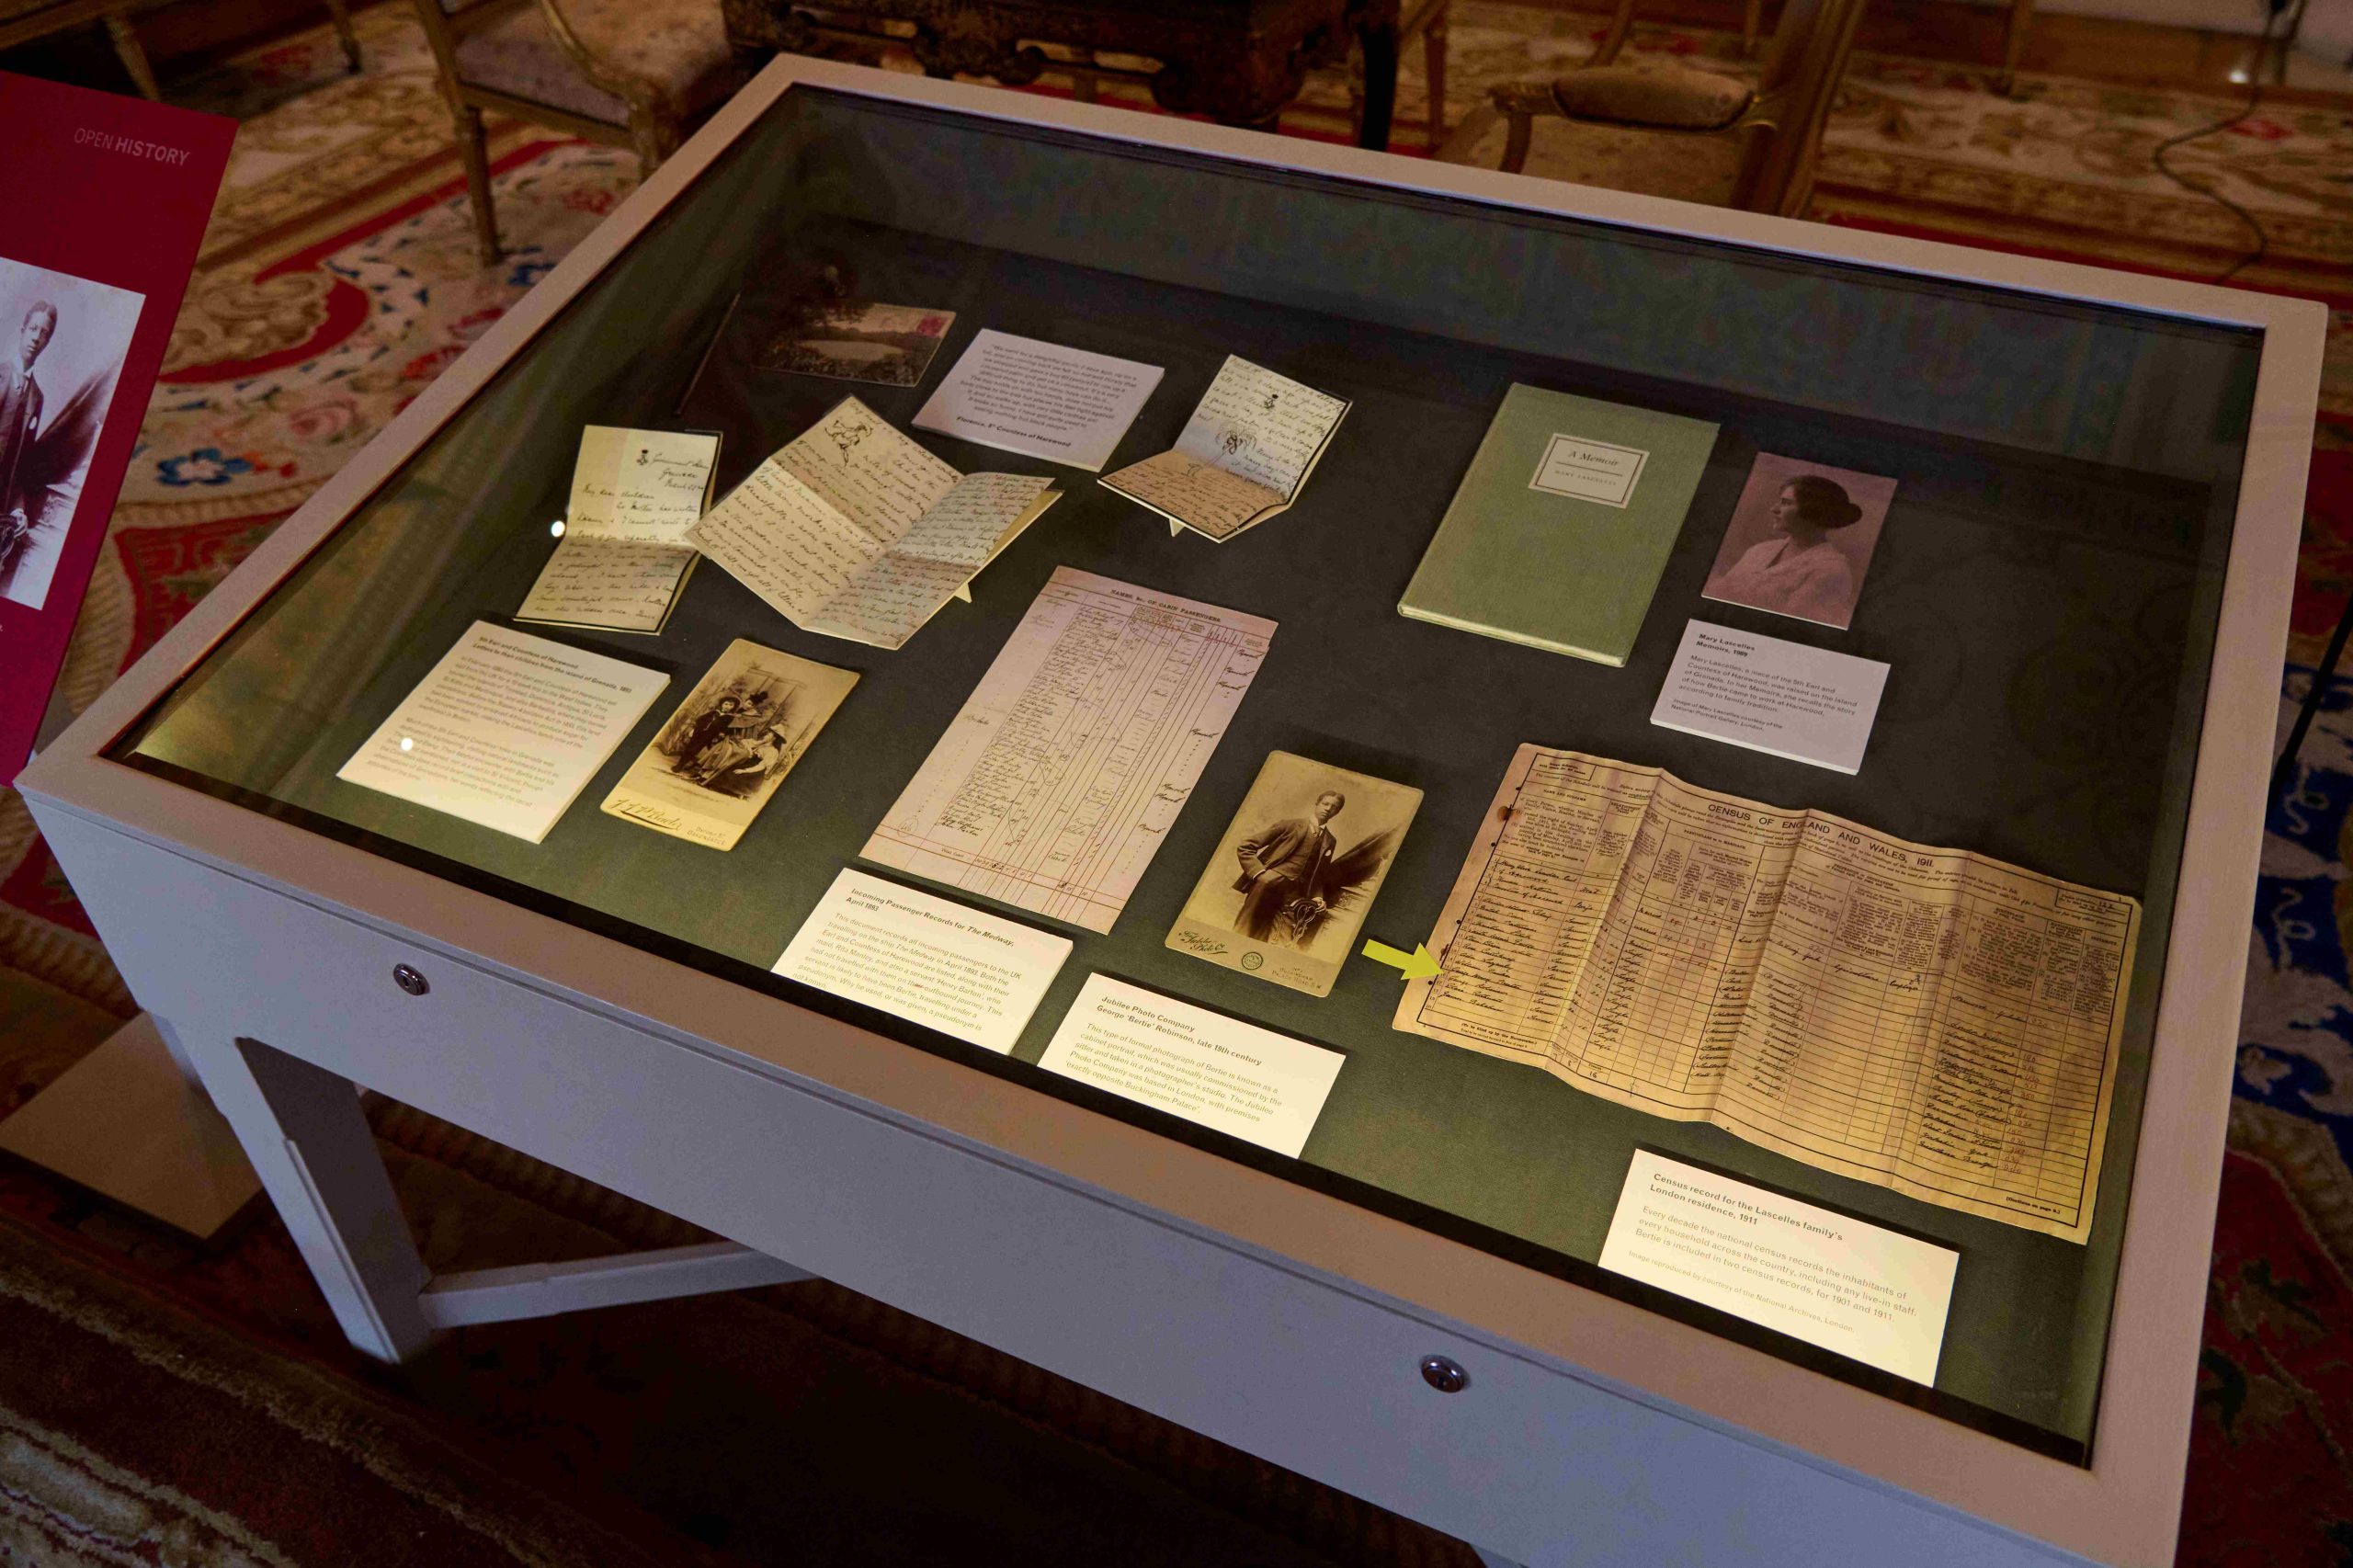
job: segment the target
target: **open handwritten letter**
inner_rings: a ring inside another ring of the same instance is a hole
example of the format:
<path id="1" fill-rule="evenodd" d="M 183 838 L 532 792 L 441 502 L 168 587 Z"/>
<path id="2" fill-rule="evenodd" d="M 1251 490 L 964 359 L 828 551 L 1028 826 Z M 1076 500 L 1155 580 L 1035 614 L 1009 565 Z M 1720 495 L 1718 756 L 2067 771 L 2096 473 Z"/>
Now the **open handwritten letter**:
<path id="1" fill-rule="evenodd" d="M 1285 510 L 1295 499 L 1351 404 L 1230 355 L 1172 449 L 1104 477 L 1100 483 L 1170 519 L 1172 534 L 1184 527 L 1221 542 Z"/>
<path id="2" fill-rule="evenodd" d="M 1914 1197 L 2080 1243 L 2090 1229 L 2140 915 L 2137 902 L 1954 850 L 1920 846 L 1818 812 L 1791 812 L 1687 785 L 1660 770 L 1525 744 L 1517 753 L 1429 942 L 1444 972 L 1408 984 L 1394 1027 L 1541 1068 L 1578 1089 L 1677 1120 L 1703 1120 L 1805 1163 Z"/>
<path id="3" fill-rule="evenodd" d="M 583 431 L 560 542 L 516 615 L 520 620 L 651 633 L 660 631 L 697 557 L 685 535 L 709 503 L 721 438 L 715 435 L 650 431 L 591 426 Z"/>
<path id="4" fill-rule="evenodd" d="M 1098 932 L 1108 932 L 1183 805 L 1267 654 L 1275 622 L 1063 567 L 1054 573 L 932 752 L 864 846 L 863 858 Z"/>
<path id="5" fill-rule="evenodd" d="M 801 629 L 893 650 L 900 647 L 1059 496 L 1046 478 L 998 473 L 959 474 L 853 397 L 846 399 L 807 432 L 771 456 L 688 533 L 691 542 Z"/>

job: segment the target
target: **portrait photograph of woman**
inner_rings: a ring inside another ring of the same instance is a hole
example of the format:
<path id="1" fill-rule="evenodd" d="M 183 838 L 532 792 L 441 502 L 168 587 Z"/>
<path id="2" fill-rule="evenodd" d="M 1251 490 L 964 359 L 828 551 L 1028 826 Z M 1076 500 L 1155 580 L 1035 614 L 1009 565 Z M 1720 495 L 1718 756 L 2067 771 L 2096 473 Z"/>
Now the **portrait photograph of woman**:
<path id="1" fill-rule="evenodd" d="M 1865 575 L 1896 488 L 1894 480 L 1769 454 L 1759 454 L 1742 494 L 1703 591 L 1703 597 L 1842 629 L 1850 625 Z"/>

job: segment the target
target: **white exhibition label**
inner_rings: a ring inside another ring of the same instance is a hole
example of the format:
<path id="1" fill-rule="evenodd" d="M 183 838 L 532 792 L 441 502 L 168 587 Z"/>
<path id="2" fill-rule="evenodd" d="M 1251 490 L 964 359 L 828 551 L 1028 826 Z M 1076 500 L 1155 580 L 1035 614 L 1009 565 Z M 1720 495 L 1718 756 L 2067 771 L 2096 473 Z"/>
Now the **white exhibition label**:
<path id="1" fill-rule="evenodd" d="M 914 426 L 962 438 L 981 445 L 1044 459 L 1099 472 L 1163 376 L 1164 369 L 983 328 L 912 421 Z"/>
<path id="2" fill-rule="evenodd" d="M 1345 1058 L 1339 1053 L 1097 973 L 1090 975 L 1040 1060 L 1040 1066 L 1287 1155 L 1301 1153 Z"/>
<path id="3" fill-rule="evenodd" d="M 1959 1253 L 1637 1148 L 1599 1261 L 1601 1267 L 1915 1381 L 1934 1384 Z"/>
<path id="4" fill-rule="evenodd" d="M 1849 774 L 1859 772 L 1888 675 L 1889 665 L 1695 620 L 1688 622 L 1652 715 L 1652 723 Z"/>
<path id="5" fill-rule="evenodd" d="M 1552 434 L 1529 487 L 1533 489 L 1620 508 L 1628 506 L 1649 455 L 1647 451 L 1559 433 Z"/>
<path id="6" fill-rule="evenodd" d="M 1070 940 L 853 869 L 842 870 L 775 964 L 773 971 L 1004 1054 L 1010 1051 L 1074 946 Z"/>
<path id="7" fill-rule="evenodd" d="M 336 774 L 338 778 L 539 844 L 669 682 L 666 674 L 477 620 Z"/>

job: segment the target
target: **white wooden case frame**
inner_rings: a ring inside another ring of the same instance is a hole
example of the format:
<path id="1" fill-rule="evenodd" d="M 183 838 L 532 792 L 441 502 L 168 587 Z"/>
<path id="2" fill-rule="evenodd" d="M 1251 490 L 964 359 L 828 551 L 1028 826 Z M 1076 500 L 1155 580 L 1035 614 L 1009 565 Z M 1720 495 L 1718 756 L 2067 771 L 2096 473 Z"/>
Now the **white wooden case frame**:
<path id="1" fill-rule="evenodd" d="M 160 1018 L 233 1125 L 354 1343 L 396 1358 L 449 1325 L 819 1274 L 1524 1563 L 1977 1564 L 2073 1560 L 2158 1565 L 2173 1557 L 2269 758 L 2325 318 L 2321 305 L 1688 205 L 787 56 L 779 59 L 43 753 L 18 785 L 138 999 Z M 756 119 L 800 85 L 1642 230 L 2262 329 L 2264 341 L 2197 767 L 2090 1466 L 2064 1463 L 1631 1305 L 103 758 L 103 753 L 470 400 Z M 585 1265 L 429 1278 L 402 1222 L 349 1085 L 365 1085 L 704 1226 L 735 1243 Z M 1459 1361 L 1468 1386 L 1441 1394 L 1417 1370 L 1431 1353 Z M 426 978 L 422 996 L 395 986 L 403 963 Z"/>

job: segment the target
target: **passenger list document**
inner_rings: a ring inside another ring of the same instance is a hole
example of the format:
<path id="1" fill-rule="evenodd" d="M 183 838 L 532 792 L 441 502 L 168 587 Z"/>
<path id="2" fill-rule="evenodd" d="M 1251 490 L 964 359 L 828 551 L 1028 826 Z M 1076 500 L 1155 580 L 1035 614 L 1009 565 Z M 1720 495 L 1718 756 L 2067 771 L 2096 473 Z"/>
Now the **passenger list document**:
<path id="1" fill-rule="evenodd" d="M 1185 802 L 1267 653 L 1275 622 L 1063 567 L 1058 568 L 862 851 L 866 859 L 1108 934 Z"/>
<path id="2" fill-rule="evenodd" d="M 912 422 L 915 427 L 1099 472 L 1165 374 L 1161 368 L 983 328 Z"/>
<path id="3" fill-rule="evenodd" d="M 1058 497 L 1049 479 L 1000 473 L 960 474 L 853 397 L 845 399 L 807 432 L 772 455 L 687 533 L 688 540 L 801 629 L 889 649 L 898 649 Z"/>
<path id="4" fill-rule="evenodd" d="M 1292 1157 L 1301 1154 L 1345 1059 L 1337 1052 L 1097 973 L 1090 975 L 1040 1059 L 1040 1067 Z"/>
<path id="5" fill-rule="evenodd" d="M 583 431 L 558 545 L 515 616 L 517 620 L 648 633 L 661 631 L 697 558 L 686 536 L 709 504 L 721 441 L 717 435 L 588 426 Z"/>
<path id="6" fill-rule="evenodd" d="M 1237 357 L 1229 356 L 1173 448 L 1104 477 L 1100 483 L 1169 519 L 1172 535 L 1187 528 L 1220 543 L 1286 509 L 1295 500 L 1351 404 Z"/>
<path id="7" fill-rule="evenodd" d="M 526 633 L 476 621 L 337 773 L 336 778 L 539 844 L 669 682 L 666 675 Z"/>
<path id="8" fill-rule="evenodd" d="M 1912 844 L 1823 812 L 1781 810 L 1687 785 L 1661 770 L 1523 744 L 1507 772 L 1428 943 L 1445 972 L 1407 984 L 1394 1027 L 1541 1068 L 1586 1092 L 1677 1120 L 1701 1120 L 1820 1168 L 2080 1244 L 2090 1227 L 2141 912 L 2137 902 L 1962 852 Z"/>
<path id="9" fill-rule="evenodd" d="M 847 868 L 837 877 L 774 966 L 774 971 L 1001 1053 L 1009 1053 L 1074 945 L 1070 940 Z"/>

